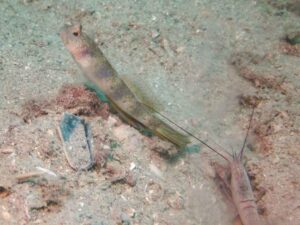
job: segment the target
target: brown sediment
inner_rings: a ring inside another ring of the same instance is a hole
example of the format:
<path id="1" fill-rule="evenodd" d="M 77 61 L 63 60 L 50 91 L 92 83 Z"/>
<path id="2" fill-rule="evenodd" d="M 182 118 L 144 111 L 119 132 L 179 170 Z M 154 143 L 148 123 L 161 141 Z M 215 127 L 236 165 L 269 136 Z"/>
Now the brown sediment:
<path id="1" fill-rule="evenodd" d="M 22 111 L 20 115 L 22 118 L 24 122 L 28 123 L 34 119 L 48 114 L 47 110 L 46 110 L 49 106 L 49 102 L 45 101 L 37 100 L 30 100 L 26 102 L 25 103 L 22 107 Z"/>
<path id="2" fill-rule="evenodd" d="M 296 56 L 296 57 L 300 57 L 300 44 L 294 45 L 292 45 L 286 42 L 280 42 L 279 46 L 279 50 L 283 53 L 287 55 Z"/>
<path id="3" fill-rule="evenodd" d="M 235 53 L 231 56 L 230 63 L 235 69 L 238 75 L 250 82 L 251 82 L 254 87 L 263 89 L 264 88 L 272 89 L 280 92 L 285 95 L 287 94 L 287 89 L 285 79 L 284 77 L 274 74 L 267 73 L 263 72 L 259 72 L 252 69 L 252 66 L 260 64 L 265 61 L 266 62 L 272 59 L 273 55 L 271 54 L 266 54 L 262 56 L 254 54 L 250 52 L 239 52 Z"/>
<path id="4" fill-rule="evenodd" d="M 39 177 L 45 173 L 41 172 L 30 172 L 28 173 L 27 173 L 19 175 L 16 176 L 16 179 L 18 183 L 22 183 L 30 181 L 32 182 L 32 180 Z"/>
<path id="5" fill-rule="evenodd" d="M 273 7 L 279 10 L 286 10 L 295 14 L 298 16 L 300 16 L 300 2 L 297 0 L 281 1 L 267 0 L 267 3 L 271 5 Z"/>
<path id="6" fill-rule="evenodd" d="M 254 132 L 256 140 L 256 144 L 258 145 L 256 149 L 259 149 L 259 153 L 260 152 L 264 154 L 270 154 L 268 153 L 272 152 L 273 146 L 271 139 L 269 137 L 269 135 L 272 133 L 270 125 L 269 125 L 265 123 L 259 123 L 255 125 Z"/>
<path id="7" fill-rule="evenodd" d="M 243 107 L 253 108 L 258 106 L 263 100 L 263 98 L 259 96 L 253 95 L 240 95 L 239 97 L 239 101 L 240 105 L 245 106 Z"/>
<path id="8" fill-rule="evenodd" d="M 262 168 L 261 168 L 255 163 L 248 162 L 246 167 L 247 171 L 251 184 L 258 208 L 258 213 L 261 215 L 265 215 L 267 212 L 266 208 L 263 202 L 262 203 L 262 198 L 264 197 L 267 192 L 267 189 L 261 185 L 262 180 L 264 179 L 263 172 Z"/>
<path id="9" fill-rule="evenodd" d="M 270 112 L 269 113 L 268 118 L 260 122 L 256 121 L 254 124 L 254 131 L 255 137 L 259 146 L 258 148 L 261 153 L 265 153 L 266 154 L 270 153 L 273 149 L 273 136 L 281 133 L 285 130 L 289 131 L 293 130 L 293 132 L 297 132 L 297 129 L 293 129 L 296 119 L 296 115 L 293 113 L 286 110 L 274 110 Z"/>
<path id="10" fill-rule="evenodd" d="M 20 115 L 25 122 L 28 123 L 34 119 L 39 117 L 44 116 L 53 111 L 57 112 L 70 111 L 76 115 L 81 116 L 100 116 L 105 119 L 107 119 L 109 115 L 109 107 L 107 103 L 103 103 L 97 96 L 95 93 L 88 90 L 84 87 L 79 85 L 64 85 L 54 99 L 46 100 L 37 100 L 33 99 L 28 101 L 23 105 L 22 110 Z"/>
<path id="11" fill-rule="evenodd" d="M 127 171 L 123 168 L 119 166 L 108 165 L 107 164 L 102 173 L 102 174 L 106 176 L 106 177 L 111 183 L 112 184 L 123 183 L 127 184 L 132 187 L 136 185 L 136 180 L 133 175 L 131 171 Z"/>
<path id="12" fill-rule="evenodd" d="M 234 66 L 236 68 L 241 68 L 247 66 L 251 64 L 253 65 L 257 65 L 261 62 L 266 58 L 266 56 L 262 56 L 257 54 L 255 54 L 251 52 L 237 52 L 232 55 L 230 59 L 230 64 Z"/>
<path id="13" fill-rule="evenodd" d="M 12 191 L 8 190 L 10 189 L 3 186 L 0 186 L 0 198 L 3 198 L 8 196 L 11 192 Z"/>
<path id="14" fill-rule="evenodd" d="M 280 91 L 283 93 L 287 92 L 283 88 L 283 84 L 284 80 L 280 80 L 274 76 L 269 74 L 261 74 L 257 73 L 251 69 L 247 67 L 241 67 L 243 68 L 238 68 L 238 74 L 245 79 L 251 82 L 255 87 L 260 88 L 268 88 Z"/>
<path id="15" fill-rule="evenodd" d="M 66 110 L 72 109 L 76 109 L 74 114 L 81 116 L 102 116 L 103 118 L 107 118 L 109 113 L 108 112 L 108 107 L 106 103 L 101 102 L 95 93 L 88 90 L 84 87 L 79 85 L 64 85 L 60 90 L 57 96 L 53 102 L 53 104 L 61 107 Z"/>

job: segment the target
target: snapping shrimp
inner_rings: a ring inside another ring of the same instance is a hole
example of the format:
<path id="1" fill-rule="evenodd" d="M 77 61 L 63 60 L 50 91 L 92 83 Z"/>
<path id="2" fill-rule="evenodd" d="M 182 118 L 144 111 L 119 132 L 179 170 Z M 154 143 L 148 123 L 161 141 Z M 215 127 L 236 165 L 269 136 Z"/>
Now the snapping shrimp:
<path id="1" fill-rule="evenodd" d="M 218 177 L 222 179 L 223 183 L 223 187 L 226 195 L 231 197 L 239 215 L 241 221 L 243 225 L 262 225 L 262 222 L 258 214 L 256 202 L 253 193 L 249 178 L 242 161 L 243 157 L 244 150 L 247 140 L 253 117 L 254 113 L 254 108 L 253 108 L 248 127 L 246 136 L 244 140 L 243 145 L 239 153 L 231 155 L 225 151 L 218 151 L 196 136 L 190 132 L 175 123 L 163 115 L 160 115 L 171 123 L 181 129 L 207 147 L 211 150 L 216 153 L 223 158 L 228 162 L 228 171 L 221 173 L 216 172 Z"/>

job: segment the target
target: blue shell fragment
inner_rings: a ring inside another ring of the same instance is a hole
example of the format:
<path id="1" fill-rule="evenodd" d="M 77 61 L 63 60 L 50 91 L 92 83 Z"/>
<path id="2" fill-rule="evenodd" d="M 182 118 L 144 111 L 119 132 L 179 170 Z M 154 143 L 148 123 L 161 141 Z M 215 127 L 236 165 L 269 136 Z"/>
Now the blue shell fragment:
<path id="1" fill-rule="evenodd" d="M 83 123 L 82 122 L 81 118 L 76 116 L 72 114 L 65 113 L 63 117 L 63 119 L 60 124 L 60 128 L 64 141 L 69 141 L 69 139 L 74 130 L 79 123 Z"/>
<path id="2" fill-rule="evenodd" d="M 63 144 L 64 151 L 68 162 L 71 167 L 76 170 L 86 170 L 91 168 L 94 164 L 93 154 L 92 135 L 91 129 L 89 124 L 83 119 L 75 115 L 68 113 L 64 113 L 63 118 L 59 125 L 59 130 Z"/>

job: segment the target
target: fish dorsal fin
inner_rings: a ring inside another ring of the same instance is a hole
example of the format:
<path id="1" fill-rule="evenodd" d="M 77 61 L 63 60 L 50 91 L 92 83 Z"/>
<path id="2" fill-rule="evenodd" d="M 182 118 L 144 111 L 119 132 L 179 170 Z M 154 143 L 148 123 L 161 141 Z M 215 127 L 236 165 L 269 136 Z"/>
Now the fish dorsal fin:
<path id="1" fill-rule="evenodd" d="M 158 102 L 156 98 L 155 101 L 152 96 L 151 98 L 151 90 L 147 90 L 147 91 L 140 89 L 142 88 L 132 82 L 127 78 L 123 78 L 123 77 L 121 78 L 129 88 L 134 94 L 135 96 L 139 101 L 141 103 L 146 106 L 150 109 L 155 109 L 155 111 L 162 111 L 164 107 L 163 108 L 163 104 Z"/>

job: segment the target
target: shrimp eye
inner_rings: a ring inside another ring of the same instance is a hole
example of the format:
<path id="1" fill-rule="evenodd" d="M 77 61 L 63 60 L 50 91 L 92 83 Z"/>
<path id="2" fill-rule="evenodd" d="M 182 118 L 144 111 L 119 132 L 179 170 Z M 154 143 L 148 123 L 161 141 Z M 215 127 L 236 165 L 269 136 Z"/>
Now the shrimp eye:
<path id="1" fill-rule="evenodd" d="M 73 32 L 73 35 L 77 37 L 78 35 L 79 37 L 79 32 L 75 32 L 77 31 Z"/>

